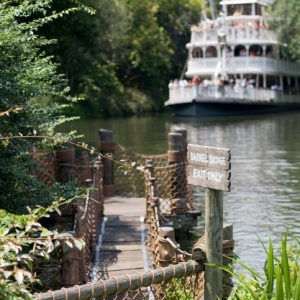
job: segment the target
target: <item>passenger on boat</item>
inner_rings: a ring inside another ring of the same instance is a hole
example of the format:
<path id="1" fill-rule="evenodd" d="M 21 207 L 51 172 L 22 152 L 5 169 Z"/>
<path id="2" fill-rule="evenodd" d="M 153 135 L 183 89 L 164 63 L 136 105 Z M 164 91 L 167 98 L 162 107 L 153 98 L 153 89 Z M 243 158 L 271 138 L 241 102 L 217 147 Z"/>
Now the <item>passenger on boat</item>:
<path id="1" fill-rule="evenodd" d="M 273 90 L 282 91 L 282 87 L 276 84 L 275 84 L 271 86 L 271 90 Z"/>
<path id="2" fill-rule="evenodd" d="M 225 95 L 225 91 L 224 80 L 222 77 L 219 77 L 217 82 L 218 90 L 218 97 L 223 97 Z"/>
<path id="3" fill-rule="evenodd" d="M 246 77 L 244 77 L 241 83 L 241 87 L 243 88 L 243 93 L 244 97 L 246 95 L 248 95 L 248 81 Z"/>
<path id="4" fill-rule="evenodd" d="M 209 79 L 205 78 L 203 82 L 204 92 L 205 96 L 211 96 L 211 87 L 212 83 Z"/>
<path id="5" fill-rule="evenodd" d="M 234 77 L 231 77 L 229 80 L 229 88 L 230 86 L 229 92 L 229 96 L 232 97 L 233 97 L 234 93 L 235 80 Z"/>
<path id="6" fill-rule="evenodd" d="M 196 85 L 196 92 L 198 96 L 199 94 L 200 86 L 201 82 L 201 78 L 198 77 L 200 76 L 194 76 L 192 80 L 192 85 Z"/>

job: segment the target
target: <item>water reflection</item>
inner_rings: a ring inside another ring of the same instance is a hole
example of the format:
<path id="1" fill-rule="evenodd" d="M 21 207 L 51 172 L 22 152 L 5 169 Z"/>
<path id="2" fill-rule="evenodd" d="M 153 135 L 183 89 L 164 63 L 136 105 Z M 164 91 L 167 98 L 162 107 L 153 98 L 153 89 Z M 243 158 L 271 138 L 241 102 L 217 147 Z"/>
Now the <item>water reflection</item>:
<path id="1" fill-rule="evenodd" d="M 256 269 L 261 268 L 265 259 L 265 255 L 258 237 L 266 244 L 271 236 L 275 244 L 279 242 L 280 234 L 285 233 L 288 227 L 292 234 L 298 235 L 297 222 L 300 210 L 299 162 L 300 155 L 298 150 L 300 146 L 300 140 L 298 133 L 300 128 L 299 113 L 291 114 L 256 117 L 245 119 L 218 120 L 205 122 L 196 120 L 192 123 L 186 120 L 182 121 L 178 125 L 188 128 L 188 141 L 193 143 L 219 147 L 226 147 L 231 149 L 232 175 L 231 174 L 232 188 L 230 193 L 224 193 L 224 222 L 233 223 L 234 227 L 235 251 L 243 261 Z M 204 200 L 199 196 L 198 201 L 199 208 L 204 211 Z"/>
<path id="2" fill-rule="evenodd" d="M 105 128 L 114 130 L 114 140 L 137 152 L 144 153 L 164 153 L 167 149 L 167 134 L 173 126 L 179 126 L 187 129 L 189 143 L 218 147 L 223 147 L 231 149 L 232 174 L 231 178 L 232 186 L 231 192 L 224 194 L 224 223 L 233 223 L 234 227 L 235 251 L 244 262 L 258 270 L 262 267 L 265 257 L 262 246 L 260 244 L 258 237 L 266 244 L 270 236 L 276 244 L 281 236 L 289 228 L 291 233 L 299 236 L 297 224 L 300 210 L 300 188 L 299 184 L 300 156 L 300 113 L 295 113 L 248 117 L 212 118 L 177 118 L 167 115 L 140 118 L 82 121 L 76 121 L 61 129 L 67 131 L 76 129 L 80 133 L 85 133 L 85 142 L 97 148 L 99 128 Z M 201 189 L 195 188 L 197 203 L 200 210 L 204 211 L 204 195 Z M 204 219 L 200 218 L 199 228 L 195 229 L 197 233 L 203 234 Z"/>

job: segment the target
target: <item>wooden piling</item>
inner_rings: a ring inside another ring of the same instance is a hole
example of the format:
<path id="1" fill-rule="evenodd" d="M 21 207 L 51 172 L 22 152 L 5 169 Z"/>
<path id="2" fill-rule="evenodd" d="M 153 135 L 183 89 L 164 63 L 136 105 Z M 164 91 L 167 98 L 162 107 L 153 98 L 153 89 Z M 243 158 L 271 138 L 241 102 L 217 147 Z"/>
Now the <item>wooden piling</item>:
<path id="1" fill-rule="evenodd" d="M 112 130 L 104 129 L 100 129 L 99 132 L 100 141 L 99 142 L 99 146 L 100 152 L 103 156 L 102 155 L 103 171 L 103 195 L 106 197 L 111 197 L 115 196 L 115 190 L 116 190 L 114 182 L 114 165 L 113 156 L 115 144 L 113 140 L 113 132 Z"/>
<path id="2" fill-rule="evenodd" d="M 85 185 L 85 181 L 90 178 L 91 178 L 91 170 L 89 164 L 88 157 L 89 159 L 88 152 L 86 151 L 82 151 L 81 154 L 80 159 L 81 169 L 81 173 L 80 177 L 81 179 L 80 183 L 83 187 Z"/>
<path id="3" fill-rule="evenodd" d="M 172 132 L 168 134 L 168 153 L 167 151 L 168 159 L 168 164 L 178 164 L 177 168 L 173 173 L 172 184 L 171 205 L 172 213 L 187 213 L 188 211 L 187 201 L 186 194 L 186 182 L 182 182 L 185 180 L 186 176 L 181 173 L 182 166 L 179 165 L 185 161 L 185 152 L 184 148 L 183 137 L 181 133 Z"/>
<path id="4" fill-rule="evenodd" d="M 70 240 L 67 242 L 62 242 L 66 245 L 62 246 L 63 250 L 66 246 L 69 249 L 63 253 L 61 265 L 61 274 L 62 278 L 61 279 L 61 283 L 62 287 L 71 287 L 73 286 L 81 283 L 80 281 L 79 266 L 80 258 L 79 249 L 75 247 L 74 242 Z M 72 247 L 69 247 L 68 244 L 72 244 Z M 70 232 L 74 235 L 75 235 L 75 232 Z"/>
<path id="5" fill-rule="evenodd" d="M 168 135 L 168 153 L 167 151 L 168 159 L 168 164 L 180 162 L 184 161 L 183 150 L 184 150 L 183 137 L 181 133 L 170 132 Z"/>
<path id="6" fill-rule="evenodd" d="M 222 265 L 223 245 L 223 191 L 206 188 L 205 193 L 205 225 L 206 247 L 206 260 L 207 264 L 205 267 L 205 300 L 214 300 L 222 298 L 222 270 L 217 267 L 211 266 L 208 264 L 213 264 Z"/>
<path id="7" fill-rule="evenodd" d="M 65 183 L 73 180 L 73 172 L 75 157 L 75 149 L 73 145 L 69 143 L 63 144 L 63 148 L 54 150 L 54 154 L 56 165 L 57 163 L 58 168 L 56 172 L 56 181 L 58 182 Z"/>
<path id="8" fill-rule="evenodd" d="M 165 267 L 172 263 L 174 260 L 176 252 L 176 249 L 170 244 L 168 240 L 169 240 L 174 244 L 176 245 L 175 236 L 175 232 L 173 228 L 171 227 L 160 227 L 159 230 L 159 264 L 161 267 Z"/>
<path id="9" fill-rule="evenodd" d="M 233 255 L 234 244 L 233 235 L 233 224 L 225 224 L 223 228 L 223 265 L 228 266 L 233 263 L 231 259 Z M 224 300 L 228 299 L 229 296 L 232 290 L 234 285 L 233 286 L 232 276 L 227 272 L 223 272 L 223 277 L 222 275 L 223 280 L 222 287 L 222 299 Z"/>
<path id="10" fill-rule="evenodd" d="M 174 127 L 173 129 L 172 127 L 172 132 L 181 134 L 182 136 L 182 151 L 184 151 L 184 157 L 186 157 L 187 147 L 188 144 L 187 139 L 187 129 L 180 127 Z"/>

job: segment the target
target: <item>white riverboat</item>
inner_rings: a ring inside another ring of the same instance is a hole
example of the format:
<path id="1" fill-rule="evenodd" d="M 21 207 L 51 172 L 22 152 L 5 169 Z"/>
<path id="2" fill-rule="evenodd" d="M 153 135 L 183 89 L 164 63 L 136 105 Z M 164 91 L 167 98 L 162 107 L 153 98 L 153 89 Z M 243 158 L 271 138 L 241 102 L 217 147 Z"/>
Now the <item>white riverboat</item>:
<path id="1" fill-rule="evenodd" d="M 216 17 L 212 14 L 212 19 L 208 19 L 203 13 L 202 20 L 196 25 L 191 26 L 191 41 L 187 43 L 188 55 L 184 80 L 174 80 L 169 82 L 169 99 L 164 104 L 174 108 L 175 116 L 202 116 L 235 115 L 267 113 L 279 112 L 300 109 L 300 66 L 283 56 L 282 45 L 277 39 L 274 31 L 270 30 L 266 10 L 269 1 L 263 0 L 224 0 L 219 3 L 223 11 Z M 212 13 L 215 8 L 211 5 Z"/>

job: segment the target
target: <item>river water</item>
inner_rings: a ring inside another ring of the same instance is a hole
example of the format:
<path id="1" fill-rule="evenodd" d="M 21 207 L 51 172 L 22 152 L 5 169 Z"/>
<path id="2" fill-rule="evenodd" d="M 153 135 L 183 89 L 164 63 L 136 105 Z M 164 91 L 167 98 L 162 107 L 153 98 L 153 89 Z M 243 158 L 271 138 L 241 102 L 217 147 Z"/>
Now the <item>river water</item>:
<path id="1" fill-rule="evenodd" d="M 224 223 L 232 223 L 234 228 L 235 252 L 244 263 L 258 271 L 262 269 L 265 259 L 265 255 L 260 240 L 267 246 L 270 236 L 276 246 L 279 242 L 281 234 L 289 230 L 291 236 L 299 237 L 298 221 L 300 216 L 300 112 L 292 112 L 294 113 L 258 116 L 214 118 L 180 118 L 169 115 L 159 115 L 148 117 L 121 119 L 78 121 L 63 125 L 62 131 L 77 130 L 78 133 L 86 135 L 82 140 L 91 146 L 98 148 L 98 129 L 103 128 L 113 130 L 115 141 L 136 152 L 148 154 L 159 154 L 167 152 L 167 135 L 173 126 L 186 128 L 188 135 L 188 143 L 197 144 L 213 147 L 229 148 L 231 152 L 231 192 L 224 192 Z M 202 211 L 204 216 L 205 201 L 203 192 L 195 188 L 195 198 L 198 209 Z M 200 217 L 199 226 L 193 230 L 202 235 L 204 228 L 204 217 Z"/>

